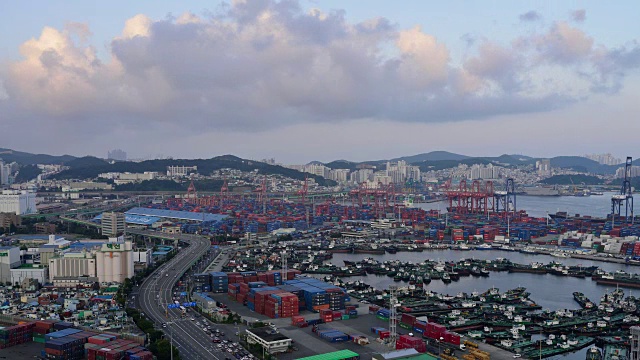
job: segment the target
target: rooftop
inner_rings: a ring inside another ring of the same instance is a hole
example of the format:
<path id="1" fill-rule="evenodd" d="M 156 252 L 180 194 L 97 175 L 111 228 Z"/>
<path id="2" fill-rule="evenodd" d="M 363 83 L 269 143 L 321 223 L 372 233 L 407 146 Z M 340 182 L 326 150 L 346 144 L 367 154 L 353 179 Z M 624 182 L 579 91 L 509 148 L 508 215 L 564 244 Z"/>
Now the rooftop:
<path id="1" fill-rule="evenodd" d="M 195 221 L 208 221 L 217 222 L 229 217 L 226 215 L 198 212 L 180 211 L 156 209 L 137 207 L 131 209 L 124 214 L 129 215 L 150 216 L 166 218 Z"/>
<path id="2" fill-rule="evenodd" d="M 279 341 L 291 339 L 282 334 L 278 333 L 273 333 L 272 329 L 268 327 L 262 327 L 260 328 L 247 329 L 247 331 L 259 337 L 265 341 L 269 342 Z"/>
<path id="3" fill-rule="evenodd" d="M 130 224 L 143 225 L 151 225 L 161 220 L 161 218 L 159 217 L 139 215 L 135 215 L 125 214 L 125 222 Z M 93 221 L 100 221 L 102 217 L 102 213 L 94 218 L 93 217 Z"/>

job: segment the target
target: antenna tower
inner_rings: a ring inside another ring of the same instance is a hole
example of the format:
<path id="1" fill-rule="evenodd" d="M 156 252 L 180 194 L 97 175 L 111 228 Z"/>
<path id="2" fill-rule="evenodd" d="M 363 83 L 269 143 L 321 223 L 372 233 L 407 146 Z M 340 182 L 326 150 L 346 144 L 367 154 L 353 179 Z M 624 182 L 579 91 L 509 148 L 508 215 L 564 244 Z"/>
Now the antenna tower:
<path id="1" fill-rule="evenodd" d="M 395 284 L 388 287 L 390 296 L 389 301 L 390 310 L 389 323 L 389 330 L 390 334 L 389 339 L 389 346 L 395 348 L 397 337 L 397 313 L 396 308 L 398 303 L 397 296 L 397 292 L 398 288 Z"/>

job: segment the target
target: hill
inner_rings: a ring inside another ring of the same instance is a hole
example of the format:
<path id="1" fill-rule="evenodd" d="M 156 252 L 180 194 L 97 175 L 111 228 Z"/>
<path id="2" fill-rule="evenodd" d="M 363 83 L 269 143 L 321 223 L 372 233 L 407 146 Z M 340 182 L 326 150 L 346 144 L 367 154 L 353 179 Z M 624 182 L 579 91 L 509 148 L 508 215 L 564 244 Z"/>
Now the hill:
<path id="1" fill-rule="evenodd" d="M 280 175 L 299 180 L 304 180 L 305 176 L 312 178 L 318 183 L 322 185 L 332 186 L 336 184 L 335 182 L 316 175 L 302 173 L 298 171 L 278 166 L 255 161 L 242 159 L 231 155 L 225 155 L 209 159 L 175 159 L 151 160 L 140 162 L 116 162 L 112 164 L 102 160 L 90 157 L 82 158 L 75 162 L 70 162 L 65 164 L 71 168 L 61 172 L 53 176 L 54 179 L 95 179 L 100 173 L 111 172 L 125 172 L 138 173 L 149 171 L 165 173 L 167 166 L 197 166 L 199 174 L 208 175 L 214 171 L 227 168 L 250 172 L 256 170 L 262 174 L 271 174 Z"/>
<path id="2" fill-rule="evenodd" d="M 398 161 L 403 160 L 409 163 L 415 163 L 427 161 L 459 161 L 464 160 L 470 158 L 469 156 L 462 155 L 449 152 L 445 151 L 431 151 L 433 152 L 419 154 L 410 156 L 407 156 L 391 159 L 391 161 Z"/>
<path id="3" fill-rule="evenodd" d="M 72 160 L 76 157 L 69 155 L 56 156 L 44 154 L 35 154 L 24 152 L 17 151 L 9 149 L 0 148 L 0 159 L 6 162 L 15 162 L 21 165 L 50 164 L 54 164 L 59 165 Z"/>
<path id="4" fill-rule="evenodd" d="M 20 168 L 17 175 L 15 179 L 16 183 L 28 182 L 29 181 L 37 178 L 37 176 L 41 174 L 43 170 L 39 169 L 36 165 L 27 165 L 20 167 Z"/>
<path id="5" fill-rule="evenodd" d="M 584 185 L 600 185 L 605 183 L 605 180 L 599 178 L 595 176 L 585 175 L 556 175 L 539 182 L 544 184 L 553 185 L 577 185 L 575 186 Z"/>

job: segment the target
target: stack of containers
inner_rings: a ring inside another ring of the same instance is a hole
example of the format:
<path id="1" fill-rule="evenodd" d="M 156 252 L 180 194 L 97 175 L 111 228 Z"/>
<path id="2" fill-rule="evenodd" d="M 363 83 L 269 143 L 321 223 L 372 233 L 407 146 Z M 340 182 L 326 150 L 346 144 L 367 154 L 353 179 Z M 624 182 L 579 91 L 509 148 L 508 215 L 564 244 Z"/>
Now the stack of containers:
<path id="1" fill-rule="evenodd" d="M 382 308 L 376 312 L 376 317 L 381 320 L 386 321 L 388 321 L 390 316 L 390 310 Z"/>
<path id="2" fill-rule="evenodd" d="M 446 333 L 445 331 L 444 341 L 448 343 L 456 346 L 459 347 L 461 342 L 461 337 L 459 334 L 447 331 Z"/>
<path id="3" fill-rule="evenodd" d="M 35 323 L 30 323 L 22 322 L 20 324 L 8 327 L 0 327 L 0 349 L 6 348 L 20 344 L 32 341 L 33 337 L 33 328 L 35 327 Z"/>
<path id="4" fill-rule="evenodd" d="M 210 291 L 214 293 L 223 293 L 228 290 L 229 283 L 227 274 L 223 272 L 211 272 L 210 275 L 211 284 L 210 285 L 211 289 Z"/>
<path id="5" fill-rule="evenodd" d="M 239 291 L 239 285 L 237 284 L 229 284 L 227 293 L 230 299 L 237 300 L 237 295 Z"/>
<path id="6" fill-rule="evenodd" d="M 413 331 L 414 331 L 420 334 L 423 334 L 423 336 L 427 336 L 427 322 L 416 320 L 413 325 Z"/>
<path id="7" fill-rule="evenodd" d="M 323 309 L 325 310 L 320 310 L 320 319 L 325 323 L 332 322 L 333 320 L 333 311 L 329 309 Z"/>
<path id="8" fill-rule="evenodd" d="M 440 339 L 441 337 L 444 339 L 446 331 L 445 325 L 441 325 L 436 323 L 429 322 L 428 324 L 427 322 L 427 330 L 424 335 L 429 338 L 434 339 Z"/>
<path id="9" fill-rule="evenodd" d="M 35 325 L 33 329 L 33 342 L 45 344 L 45 335 L 51 332 L 55 331 L 54 326 L 55 320 L 43 320 L 39 321 L 36 321 Z"/>
<path id="10" fill-rule="evenodd" d="M 137 360 L 153 360 L 153 354 L 133 341 L 113 339 L 106 341 L 100 334 L 89 338 L 84 346 L 88 360 L 110 360 L 114 359 Z"/>
<path id="11" fill-rule="evenodd" d="M 207 292 L 211 290 L 211 283 L 210 274 L 208 273 L 201 273 L 199 274 L 194 274 L 193 279 L 194 277 L 194 290 L 197 292 Z"/>
<path id="12" fill-rule="evenodd" d="M 228 281 L 229 284 L 236 284 L 244 282 L 244 278 L 240 273 L 234 272 L 229 272 L 231 273 L 227 273 Z"/>
<path id="13" fill-rule="evenodd" d="M 284 318 L 295 316 L 299 315 L 299 310 L 298 297 L 292 293 L 284 292 L 279 292 L 281 293 L 272 294 L 271 297 L 276 299 L 278 303 L 279 309 L 279 317 Z"/>
<path id="14" fill-rule="evenodd" d="M 62 330 L 70 328 L 73 328 L 73 324 L 72 323 L 60 321 L 53 324 L 55 325 L 53 326 L 56 331 Z"/>
<path id="15" fill-rule="evenodd" d="M 407 349 L 411 348 L 421 353 L 426 353 L 426 343 L 419 338 L 406 335 L 400 335 L 396 342 L 396 350 Z"/>
<path id="16" fill-rule="evenodd" d="M 410 314 L 403 313 L 401 316 L 400 324 L 399 324 L 402 328 L 410 330 L 414 327 L 416 320 L 415 316 L 414 316 Z"/>
<path id="17" fill-rule="evenodd" d="M 371 330 L 371 332 L 379 337 L 380 339 L 384 339 L 390 336 L 390 332 L 386 329 L 381 327 L 372 327 Z"/>
<path id="18" fill-rule="evenodd" d="M 70 328 L 45 335 L 45 351 L 48 359 L 63 360 L 76 360 L 84 359 L 85 353 L 85 344 L 88 338 L 95 335 L 95 333 L 89 332 L 84 332 L 77 329 Z"/>
<path id="19" fill-rule="evenodd" d="M 323 330 L 318 330 L 317 333 L 318 336 L 325 340 L 333 343 L 349 341 L 349 336 L 346 334 L 342 332 L 335 329 L 325 329 Z"/>

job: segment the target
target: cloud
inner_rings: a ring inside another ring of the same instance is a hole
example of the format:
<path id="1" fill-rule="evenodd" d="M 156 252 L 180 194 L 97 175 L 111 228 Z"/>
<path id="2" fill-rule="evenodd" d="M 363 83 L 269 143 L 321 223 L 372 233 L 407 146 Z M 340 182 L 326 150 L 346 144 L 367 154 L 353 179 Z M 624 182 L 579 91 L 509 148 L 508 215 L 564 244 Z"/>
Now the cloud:
<path id="1" fill-rule="evenodd" d="M 536 11 L 532 10 L 527 12 L 520 15 L 519 16 L 519 20 L 523 22 L 533 22 L 538 21 L 542 19 L 542 15 Z"/>
<path id="2" fill-rule="evenodd" d="M 547 33 L 537 37 L 535 40 L 537 49 L 542 57 L 551 62 L 564 63 L 573 63 L 577 61 L 584 60 L 592 51 L 594 40 L 585 34 L 582 30 L 575 28 L 564 22 L 556 22 Z"/>
<path id="3" fill-rule="evenodd" d="M 586 10 L 582 9 L 580 9 L 573 11 L 571 14 L 573 21 L 578 22 L 580 23 L 585 21 L 586 19 Z"/>
<path id="4" fill-rule="evenodd" d="M 62 29 L 45 27 L 39 37 L 26 41 L 21 47 L 22 59 L 9 64 L 5 71 L 0 71 L 6 92 L 4 106 L 11 109 L 12 118 L 30 122 L 35 127 L 42 123 L 67 124 L 73 131 L 92 135 L 106 123 L 115 131 L 178 127 L 186 133 L 217 131 L 257 132 L 304 124 L 333 124 L 361 119 L 397 122 L 433 123 L 488 118 L 506 114 L 542 112 L 567 106 L 605 88 L 611 93 L 620 90 L 627 71 L 637 66 L 637 43 L 613 50 L 601 45 L 583 31 L 563 22 L 556 23 L 539 33 L 517 38 L 510 44 L 498 44 L 477 36 L 466 36 L 469 55 L 460 61 L 453 60 L 448 45 L 419 27 L 401 29 L 386 18 L 375 18 L 356 23 L 347 21 L 344 11 L 303 10 L 296 1 L 236 1 L 207 17 L 189 13 L 156 21 L 142 14 L 125 21 L 121 34 L 110 41 L 108 58 L 100 59 L 90 42 L 90 30 L 85 24 L 71 24 Z M 562 76 L 554 79 L 570 89 L 548 85 L 539 74 L 547 74 L 548 66 Z M 597 75 L 586 81 L 584 74 Z"/>

